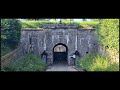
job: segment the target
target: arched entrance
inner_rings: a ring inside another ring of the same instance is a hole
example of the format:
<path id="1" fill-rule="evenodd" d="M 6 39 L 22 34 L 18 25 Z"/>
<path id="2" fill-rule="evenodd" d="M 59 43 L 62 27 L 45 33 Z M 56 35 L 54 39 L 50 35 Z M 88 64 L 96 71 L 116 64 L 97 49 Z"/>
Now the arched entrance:
<path id="1" fill-rule="evenodd" d="M 60 44 L 56 44 L 53 48 L 53 64 L 60 63 L 66 63 L 67 64 L 68 50 L 67 46 L 65 44 L 59 43 Z"/>

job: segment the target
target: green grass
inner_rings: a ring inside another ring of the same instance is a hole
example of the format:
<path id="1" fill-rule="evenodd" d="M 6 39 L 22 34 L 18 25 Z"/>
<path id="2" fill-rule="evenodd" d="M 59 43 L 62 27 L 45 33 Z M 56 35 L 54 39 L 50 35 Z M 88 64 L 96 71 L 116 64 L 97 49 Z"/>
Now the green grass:
<path id="1" fill-rule="evenodd" d="M 97 22 L 91 21 L 93 22 L 79 22 L 79 25 L 83 26 L 85 28 L 96 28 L 99 23 Z"/>
<path id="2" fill-rule="evenodd" d="M 77 65 L 83 69 L 86 69 L 88 71 L 119 71 L 119 64 L 117 63 L 111 63 L 109 59 L 105 57 L 100 55 L 101 54 L 93 53 L 91 54 L 89 54 L 84 57 L 81 59 L 77 61 Z"/>
<path id="3" fill-rule="evenodd" d="M 37 21 L 31 20 L 29 21 L 21 22 L 22 26 L 22 28 L 41 28 L 46 24 L 56 24 L 58 22 L 54 22 L 42 21 Z"/>
<path id="4" fill-rule="evenodd" d="M 33 54 L 27 54 L 26 56 L 20 59 L 14 60 L 13 60 L 6 66 L 2 68 L 2 71 L 45 71 L 47 67 L 47 65 L 38 57 Z"/>
<path id="5" fill-rule="evenodd" d="M 119 19 L 101 19 L 98 26 L 97 31 L 98 36 L 99 44 L 104 47 L 108 46 L 109 48 L 116 49 L 119 54 Z"/>
<path id="6" fill-rule="evenodd" d="M 28 20 L 30 21 L 21 22 L 22 26 L 22 28 L 42 28 L 44 25 L 49 24 L 57 24 L 60 22 L 54 21 L 50 22 L 46 21 L 41 21 L 37 20 L 39 21 L 32 20 Z M 61 24 L 69 25 L 74 24 L 79 26 L 79 28 L 95 28 L 98 24 L 98 22 L 72 22 L 65 20 L 61 22 L 63 23 Z"/>

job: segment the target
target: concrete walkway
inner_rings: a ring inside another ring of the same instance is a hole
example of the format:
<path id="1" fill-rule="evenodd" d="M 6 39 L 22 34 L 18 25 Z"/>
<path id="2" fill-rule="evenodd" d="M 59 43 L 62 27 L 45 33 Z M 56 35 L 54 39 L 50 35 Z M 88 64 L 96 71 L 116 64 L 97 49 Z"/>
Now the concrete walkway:
<path id="1" fill-rule="evenodd" d="M 47 70 L 45 71 L 77 71 L 79 70 L 75 69 L 75 66 L 70 66 L 65 63 L 59 63 L 61 62 L 54 64 L 53 66 L 49 66 Z"/>

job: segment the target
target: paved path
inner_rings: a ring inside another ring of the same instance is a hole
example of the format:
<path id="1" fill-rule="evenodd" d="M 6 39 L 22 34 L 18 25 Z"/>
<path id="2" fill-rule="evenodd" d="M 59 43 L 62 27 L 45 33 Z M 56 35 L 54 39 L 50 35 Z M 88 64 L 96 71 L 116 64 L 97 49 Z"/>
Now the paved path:
<path id="1" fill-rule="evenodd" d="M 56 63 L 58 64 L 54 64 L 53 66 L 47 67 L 49 68 L 45 71 L 78 71 L 77 68 L 76 70 L 74 66 L 70 66 L 64 63 Z"/>

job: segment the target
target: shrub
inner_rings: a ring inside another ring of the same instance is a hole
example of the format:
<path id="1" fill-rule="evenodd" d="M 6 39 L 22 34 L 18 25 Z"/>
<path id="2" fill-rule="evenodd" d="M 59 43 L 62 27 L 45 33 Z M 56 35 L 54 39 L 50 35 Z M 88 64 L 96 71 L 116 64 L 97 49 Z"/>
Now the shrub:
<path id="1" fill-rule="evenodd" d="M 119 71 L 119 64 L 117 63 L 111 63 L 109 59 L 104 56 L 101 55 L 97 53 L 90 53 L 92 54 L 87 54 L 86 56 L 81 59 L 77 61 L 77 63 L 79 66 L 80 67 L 83 69 L 86 69 L 88 71 Z"/>
<path id="2" fill-rule="evenodd" d="M 46 70 L 47 65 L 38 57 L 33 54 L 27 54 L 26 56 L 20 59 L 14 60 L 13 60 L 6 66 L 1 70 L 5 71 L 42 71 Z"/>
<path id="3" fill-rule="evenodd" d="M 109 71 L 119 71 L 119 68 L 118 63 L 113 63 L 107 67 L 106 70 Z"/>
<path id="4" fill-rule="evenodd" d="M 112 48 L 118 51 L 116 52 L 119 52 L 119 19 L 101 19 L 100 21 L 99 19 L 98 32 L 98 38 L 101 46 L 105 47 L 108 46 L 110 48 Z"/>

